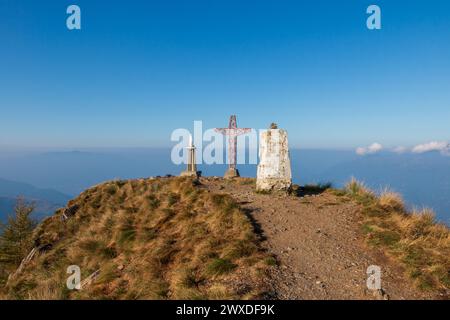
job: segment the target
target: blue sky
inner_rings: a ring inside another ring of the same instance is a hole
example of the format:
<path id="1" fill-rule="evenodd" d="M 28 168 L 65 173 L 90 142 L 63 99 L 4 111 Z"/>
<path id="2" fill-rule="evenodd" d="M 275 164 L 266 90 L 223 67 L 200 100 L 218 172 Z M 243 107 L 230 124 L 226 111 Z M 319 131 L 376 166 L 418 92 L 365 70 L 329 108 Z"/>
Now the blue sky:
<path id="1" fill-rule="evenodd" d="M 226 125 L 230 114 L 238 114 L 238 125 L 262 129 L 274 121 L 288 130 L 291 146 L 310 148 L 352 148 L 377 142 L 387 146 L 409 145 L 449 139 L 450 99 L 450 1 L 349 1 L 232 1 L 99 1 L 95 0 L 49 1 L 0 0 L 0 146 L 57 147 L 134 147 L 171 146 L 170 135 L 175 128 L 191 128 L 194 120 L 203 120 L 206 128 Z M 78 4 L 82 11 L 82 31 L 70 31 L 65 27 L 66 9 L 69 4 Z M 366 7 L 377 3 L 382 9 L 382 30 L 371 31 L 366 28 Z"/>

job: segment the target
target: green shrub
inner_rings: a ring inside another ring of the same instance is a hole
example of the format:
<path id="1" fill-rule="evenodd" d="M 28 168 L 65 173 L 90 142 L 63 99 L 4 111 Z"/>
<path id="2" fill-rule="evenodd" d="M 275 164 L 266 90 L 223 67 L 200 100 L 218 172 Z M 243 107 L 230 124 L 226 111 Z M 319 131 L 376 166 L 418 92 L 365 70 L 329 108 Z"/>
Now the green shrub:
<path id="1" fill-rule="evenodd" d="M 237 266 L 230 261 L 231 260 L 218 258 L 219 259 L 215 259 L 207 266 L 206 270 L 207 274 L 212 275 L 219 275 L 227 273 L 235 269 L 236 267 Z"/>
<path id="2" fill-rule="evenodd" d="M 381 245 L 392 246 L 398 242 L 401 238 L 400 234 L 397 234 L 399 233 L 392 231 L 387 230 L 383 231 L 377 231 L 372 233 L 371 236 L 370 242 L 375 245 Z"/>
<path id="3" fill-rule="evenodd" d="M 111 195 L 111 196 L 116 194 L 117 190 L 117 186 L 114 184 L 115 185 L 110 185 L 106 188 L 106 192 L 110 195 Z"/>
<path id="4" fill-rule="evenodd" d="M 277 264 L 277 260 L 273 257 L 267 257 L 264 261 L 266 265 L 272 266 L 276 266 Z"/>
<path id="5" fill-rule="evenodd" d="M 174 193 L 169 193 L 167 200 L 168 200 L 168 205 L 171 206 L 178 202 L 180 200 L 180 196 L 178 194 Z"/>
<path id="6" fill-rule="evenodd" d="M 257 251 L 257 248 L 255 244 L 251 242 L 247 241 L 242 241 L 242 240 L 234 243 L 233 247 L 227 255 L 227 258 L 232 259 L 238 259 L 242 257 L 250 256 L 251 255 Z"/>
<path id="7" fill-rule="evenodd" d="M 99 248 L 101 247 L 101 243 L 97 240 L 93 239 L 88 239 L 81 241 L 79 244 L 80 249 L 82 249 L 82 250 L 92 254 L 92 253 L 96 253 Z"/>
<path id="8" fill-rule="evenodd" d="M 118 254 L 116 248 L 114 247 L 105 247 L 100 249 L 100 255 L 105 258 L 107 259 L 111 259 L 116 258 Z"/>
<path id="9" fill-rule="evenodd" d="M 149 204 L 151 209 L 155 209 L 159 207 L 160 206 L 160 202 L 159 199 L 157 199 L 155 195 L 152 194 L 147 197 L 148 199 Z"/>
<path id="10" fill-rule="evenodd" d="M 328 182 L 326 183 L 308 184 L 306 184 L 303 188 L 305 193 L 321 193 L 332 187 L 332 183 Z"/>
<path id="11" fill-rule="evenodd" d="M 122 245 L 128 242 L 134 241 L 136 236 L 136 230 L 133 222 L 131 219 L 127 218 L 122 224 L 119 231 L 120 231 L 119 236 L 118 243 Z"/>

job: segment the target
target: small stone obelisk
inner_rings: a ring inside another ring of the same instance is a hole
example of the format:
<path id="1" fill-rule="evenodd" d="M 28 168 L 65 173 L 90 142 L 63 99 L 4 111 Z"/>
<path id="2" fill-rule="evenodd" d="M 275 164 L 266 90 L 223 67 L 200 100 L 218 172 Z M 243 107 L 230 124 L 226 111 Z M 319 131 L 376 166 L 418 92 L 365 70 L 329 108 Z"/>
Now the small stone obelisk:
<path id="1" fill-rule="evenodd" d="M 269 129 L 260 133 L 259 146 L 259 153 L 260 161 L 257 168 L 257 178 L 256 187 L 257 191 L 287 191 L 291 188 L 292 182 L 290 159 L 289 153 L 287 132 L 282 129 L 278 129 L 277 125 L 273 123 Z"/>
<path id="2" fill-rule="evenodd" d="M 189 176 L 197 178 L 200 176 L 200 172 L 198 171 L 197 170 L 195 152 L 196 148 L 193 144 L 192 137 L 191 135 L 189 138 L 189 146 L 185 148 L 188 150 L 187 166 L 186 170 L 181 173 L 181 176 Z"/>

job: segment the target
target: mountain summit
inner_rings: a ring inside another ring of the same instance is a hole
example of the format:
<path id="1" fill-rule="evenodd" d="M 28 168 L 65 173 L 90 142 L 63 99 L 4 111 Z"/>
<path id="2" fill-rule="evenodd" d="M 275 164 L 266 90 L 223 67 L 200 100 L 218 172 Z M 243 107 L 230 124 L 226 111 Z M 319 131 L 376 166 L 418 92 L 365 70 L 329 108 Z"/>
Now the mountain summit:
<path id="1" fill-rule="evenodd" d="M 341 190 L 332 189 L 329 185 L 294 186 L 290 193 L 257 192 L 255 179 L 239 178 L 228 180 L 214 177 L 192 178 L 166 177 L 121 181 L 111 181 L 90 188 L 40 224 L 34 232 L 29 253 L 1 291 L 4 298 L 25 299 L 260 299 L 264 298 L 287 299 L 447 299 L 449 294 L 450 239 L 448 227 L 435 223 L 430 212 L 407 213 L 399 195 L 391 192 L 376 195 L 355 180 Z M 382 269 L 382 287 L 374 291 L 367 287 L 367 269 L 375 265 Z M 81 270 L 81 287 L 70 291 L 67 286 L 68 270 Z"/>

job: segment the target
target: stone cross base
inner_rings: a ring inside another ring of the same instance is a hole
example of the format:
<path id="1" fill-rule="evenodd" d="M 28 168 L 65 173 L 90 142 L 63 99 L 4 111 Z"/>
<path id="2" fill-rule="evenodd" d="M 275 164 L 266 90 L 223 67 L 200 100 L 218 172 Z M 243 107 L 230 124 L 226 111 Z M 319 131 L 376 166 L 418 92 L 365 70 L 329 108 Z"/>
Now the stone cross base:
<path id="1" fill-rule="evenodd" d="M 196 178 L 200 177 L 201 173 L 200 171 L 184 171 L 182 172 L 181 172 L 180 176 L 183 177 L 191 177 Z"/>
<path id="2" fill-rule="evenodd" d="M 225 172 L 224 177 L 224 179 L 229 179 L 237 177 L 240 177 L 239 171 L 235 168 L 230 168 Z"/>

